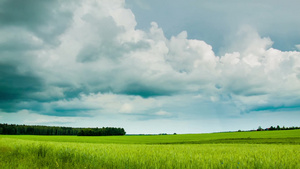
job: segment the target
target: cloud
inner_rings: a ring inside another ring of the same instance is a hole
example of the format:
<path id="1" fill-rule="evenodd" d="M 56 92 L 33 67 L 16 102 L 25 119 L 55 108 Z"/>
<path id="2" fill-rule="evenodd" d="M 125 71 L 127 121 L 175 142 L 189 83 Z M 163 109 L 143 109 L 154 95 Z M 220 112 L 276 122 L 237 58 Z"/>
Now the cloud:
<path id="1" fill-rule="evenodd" d="M 0 105 L 0 109 L 11 112 L 17 111 L 18 109 L 16 106 L 17 103 L 21 101 L 26 100 L 34 99 L 32 96 L 33 93 L 44 90 L 44 84 L 43 80 L 32 73 L 30 72 L 22 72 L 18 69 L 16 65 L 4 64 L 0 64 L 0 98 L 1 102 Z"/>
<path id="2" fill-rule="evenodd" d="M 188 31 L 183 31 L 168 38 L 163 30 L 156 22 L 152 22 L 147 30 L 138 30 L 135 16 L 130 9 L 125 8 L 125 1 L 104 1 L 74 2 L 69 7 L 68 2 L 55 1 L 51 2 L 39 2 L 35 8 L 30 6 L 31 1 L 27 2 L 25 8 L 15 13 L 7 9 L 14 9 L 17 1 L 3 1 L 2 5 L 0 22 L 5 25 L 0 30 L 1 38 L 0 57 L 0 88 L 1 100 L 0 109 L 4 112 L 30 111 L 44 116 L 69 117 L 93 117 L 101 115 L 105 116 L 110 115 L 136 119 L 196 118 L 195 116 L 211 117 L 217 114 L 222 117 L 237 116 L 241 113 L 267 110 L 274 111 L 300 108 L 298 104 L 300 93 L 300 52 L 292 51 L 281 51 L 272 47 L 273 43 L 270 37 L 261 37 L 257 30 L 249 26 L 244 26 L 228 40 L 228 44 L 224 49 L 223 54 L 219 56 L 214 53 L 212 46 L 201 40 L 188 38 Z M 23 15 L 29 17 L 37 14 L 29 21 L 23 22 Z"/>
<path id="3" fill-rule="evenodd" d="M 96 94 L 92 93 L 87 95 L 81 94 L 77 97 L 69 99 L 63 99 L 44 102 L 31 101 L 23 100 L 21 102 L 17 102 L 15 106 L 17 110 L 29 110 L 35 113 L 52 116 L 71 117 L 90 117 L 98 115 L 121 114 L 125 115 L 140 114 L 146 113 L 154 108 L 158 108 L 162 106 L 159 100 L 152 98 L 143 98 L 139 96 L 122 95 L 118 94 L 108 93 L 103 94 L 101 93 Z"/>
<path id="4" fill-rule="evenodd" d="M 223 76 L 227 79 L 223 79 L 223 83 L 225 90 L 231 94 L 236 102 L 243 105 L 243 109 L 247 109 L 248 112 L 262 110 L 264 106 L 266 110 L 269 106 L 269 111 L 273 111 L 277 107 L 282 107 L 289 108 L 296 107 L 294 99 L 298 98 L 299 92 L 299 79 L 297 76 L 297 67 L 299 67 L 299 52 L 284 52 L 271 48 L 257 48 L 257 50 L 246 55 L 234 54 L 230 56 L 228 53 L 224 58 L 226 60 L 230 57 L 235 66 L 230 69 L 222 68 L 222 70 L 226 70 Z M 258 64 L 254 65 L 243 58 L 250 56 L 257 59 L 256 60 Z M 258 50 L 260 52 L 255 54 Z M 283 101 L 287 99 L 287 102 Z"/>
<path id="5" fill-rule="evenodd" d="M 22 28 L 26 31 L 30 32 L 45 42 L 52 44 L 57 43 L 57 39 L 55 37 L 59 35 L 64 32 L 64 30 L 68 27 L 72 17 L 72 14 L 69 8 L 73 4 L 71 3 L 67 4 L 59 1 L 46 1 L 36 2 L 31 0 L 26 2 L 18 0 L 13 0 L 11 1 L 2 1 L 0 9 L 1 13 L 0 18 L 0 22 L 2 26 L 2 29 L 9 28 Z"/>

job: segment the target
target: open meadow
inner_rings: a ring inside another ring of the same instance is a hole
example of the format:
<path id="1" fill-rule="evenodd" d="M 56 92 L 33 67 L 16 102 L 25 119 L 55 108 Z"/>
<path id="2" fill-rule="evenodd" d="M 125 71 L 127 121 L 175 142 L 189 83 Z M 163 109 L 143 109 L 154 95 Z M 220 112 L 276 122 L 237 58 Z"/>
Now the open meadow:
<path id="1" fill-rule="evenodd" d="M 149 136 L 145 135 L 139 136 L 103 136 L 99 137 L 85 136 L 44 136 L 22 135 L 0 135 L 0 168 L 96 168 L 165 168 L 270 168 L 300 168 L 300 130 L 288 130 L 285 131 L 236 132 L 203 134 L 153 135 Z"/>

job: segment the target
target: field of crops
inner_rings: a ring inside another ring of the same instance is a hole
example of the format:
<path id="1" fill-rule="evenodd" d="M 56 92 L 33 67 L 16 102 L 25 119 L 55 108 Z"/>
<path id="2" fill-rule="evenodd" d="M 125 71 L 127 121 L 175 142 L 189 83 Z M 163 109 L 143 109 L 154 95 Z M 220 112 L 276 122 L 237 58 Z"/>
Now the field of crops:
<path id="1" fill-rule="evenodd" d="M 239 132 L 225 133 L 201 134 L 177 135 L 139 136 L 119 136 L 89 137 L 67 136 L 20 136 L 0 135 L 0 168 L 104 168 L 179 168 L 268 168 L 300 168 L 300 130 L 290 130 L 288 131 Z"/>

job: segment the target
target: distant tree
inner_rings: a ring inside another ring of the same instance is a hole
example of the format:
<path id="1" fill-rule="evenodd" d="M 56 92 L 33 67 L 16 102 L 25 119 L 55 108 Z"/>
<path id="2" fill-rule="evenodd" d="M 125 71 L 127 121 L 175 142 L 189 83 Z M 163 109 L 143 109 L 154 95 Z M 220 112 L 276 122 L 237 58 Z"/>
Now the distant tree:
<path id="1" fill-rule="evenodd" d="M 279 130 L 281 129 L 279 125 L 277 125 L 276 129 Z"/>
<path id="2" fill-rule="evenodd" d="M 275 130 L 276 128 L 272 126 L 268 129 L 271 130 Z"/>
<path id="3" fill-rule="evenodd" d="M 263 130 L 261 126 L 259 126 L 257 130 L 258 131 L 262 131 Z"/>

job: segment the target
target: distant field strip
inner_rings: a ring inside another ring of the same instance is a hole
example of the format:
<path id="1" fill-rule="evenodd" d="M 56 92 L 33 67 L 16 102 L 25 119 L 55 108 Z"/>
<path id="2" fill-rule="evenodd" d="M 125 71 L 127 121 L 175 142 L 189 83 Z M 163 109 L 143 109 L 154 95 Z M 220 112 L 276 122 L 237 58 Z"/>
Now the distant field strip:
<path id="1" fill-rule="evenodd" d="M 108 144 L 112 143 L 119 144 L 187 144 L 185 143 L 193 144 L 224 143 L 257 144 L 300 144 L 300 130 L 288 130 L 286 131 L 270 131 L 248 132 L 234 132 L 220 133 L 198 134 L 189 134 L 167 135 L 152 135 L 130 136 L 90 136 L 86 137 L 78 136 L 48 136 L 26 135 L 0 135 L 0 138 L 13 138 L 25 140 L 44 141 L 67 142 L 90 143 L 101 143 Z"/>

